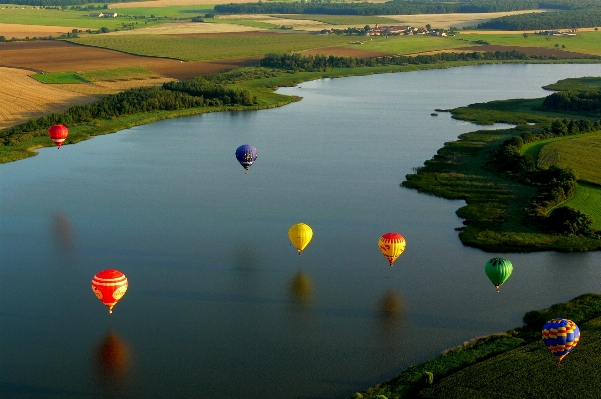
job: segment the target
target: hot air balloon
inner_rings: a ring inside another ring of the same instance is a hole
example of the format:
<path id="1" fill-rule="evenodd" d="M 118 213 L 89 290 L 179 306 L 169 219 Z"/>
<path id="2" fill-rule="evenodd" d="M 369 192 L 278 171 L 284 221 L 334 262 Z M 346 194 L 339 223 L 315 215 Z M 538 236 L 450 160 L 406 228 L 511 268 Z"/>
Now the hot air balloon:
<path id="1" fill-rule="evenodd" d="M 237 148 L 235 153 L 236 157 L 239 162 L 245 169 L 247 174 L 250 166 L 256 161 L 258 154 L 256 148 L 251 145 L 245 144 Z"/>
<path id="2" fill-rule="evenodd" d="M 109 313 L 112 313 L 112 310 L 116 303 L 121 299 L 128 289 L 128 281 L 126 277 L 122 272 L 113 269 L 109 269 L 100 272 L 95 275 L 92 281 L 92 289 L 95 294 L 109 309 Z"/>
<path id="3" fill-rule="evenodd" d="M 297 248 L 299 255 L 302 255 L 302 250 L 308 245 L 312 238 L 313 234 L 312 230 L 307 224 L 303 223 L 299 223 L 292 226 L 289 230 L 288 235 L 290 240 L 293 245 Z"/>
<path id="4" fill-rule="evenodd" d="M 60 149 L 61 146 L 67 137 L 68 135 L 68 130 L 66 126 L 62 124 L 55 124 L 49 128 L 48 134 L 58 147 Z"/>
<path id="5" fill-rule="evenodd" d="M 553 355 L 558 358 L 558 365 L 561 365 L 562 360 L 578 343 L 580 339 L 580 331 L 578 326 L 571 320 L 561 318 L 557 318 L 548 321 L 544 326 L 542 330 L 542 336 L 543 340 Z"/>
<path id="6" fill-rule="evenodd" d="M 404 251 L 406 246 L 406 242 L 403 236 L 397 233 L 390 232 L 381 236 L 378 244 L 381 252 L 388 260 L 391 267 L 396 260 Z"/>
<path id="7" fill-rule="evenodd" d="M 496 257 L 487 261 L 485 265 L 485 273 L 495 286 L 497 292 L 500 292 L 500 286 L 509 278 L 512 273 L 513 269 L 512 263 L 508 260 L 500 257 Z"/>

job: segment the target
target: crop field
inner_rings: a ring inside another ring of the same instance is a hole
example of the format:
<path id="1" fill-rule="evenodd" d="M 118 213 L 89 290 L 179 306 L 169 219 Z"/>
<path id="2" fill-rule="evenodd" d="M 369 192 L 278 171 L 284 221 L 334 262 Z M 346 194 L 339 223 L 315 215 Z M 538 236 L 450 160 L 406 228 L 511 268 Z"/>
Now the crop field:
<path id="1" fill-rule="evenodd" d="M 50 84 L 70 84 L 107 81 L 120 81 L 150 79 L 160 78 L 160 75 L 145 68 L 133 66 L 135 67 L 127 67 L 111 69 L 83 71 L 84 72 L 64 73 L 38 74 L 30 75 L 35 79 L 43 83 Z"/>
<path id="2" fill-rule="evenodd" d="M 568 396 L 583 398 L 598 398 L 601 375 L 598 365 L 601 360 L 601 320 L 595 319 L 579 326 L 581 330 L 580 342 L 558 367 L 557 361 L 541 340 L 515 349 L 464 369 L 443 379 L 434 386 L 420 392 L 420 397 L 431 399 L 502 398 L 520 398 L 555 399 L 569 386 Z"/>
<path id="3" fill-rule="evenodd" d="M 569 206 L 589 215 L 593 219 L 593 223 L 592 227 L 596 230 L 601 230 L 601 187 L 585 184 L 579 184 L 574 197 L 562 204 L 562 206 Z"/>
<path id="4" fill-rule="evenodd" d="M 282 19 L 303 20 L 315 21 L 330 25 L 334 25 L 350 27 L 357 26 L 362 27 L 366 25 L 374 26 L 375 24 L 384 25 L 397 25 L 400 23 L 396 19 L 384 16 L 366 16 L 344 15 L 323 15 L 313 14 L 309 15 L 305 14 L 296 14 L 280 15 L 276 15 Z"/>
<path id="5" fill-rule="evenodd" d="M 547 168 L 552 165 L 572 168 L 576 173 L 579 180 L 601 185 L 601 170 L 599 167 L 599 159 L 601 159 L 601 133 L 596 133 L 573 137 L 572 138 L 566 137 L 562 140 L 554 140 L 543 146 L 540 150 L 537 161 L 537 166 L 541 168 Z"/>
<path id="6" fill-rule="evenodd" d="M 94 101 L 92 97 L 70 92 L 53 86 L 40 83 L 29 77 L 30 72 L 25 70 L 0 67 L 0 82 L 11 82 L 11 84 L 0 84 L 0 130 L 25 121 L 42 116 L 48 113 L 62 111 L 73 105 Z"/>
<path id="7" fill-rule="evenodd" d="M 291 52 L 324 47 L 348 44 L 352 39 L 347 36 L 331 35 L 296 34 L 285 34 L 253 32 L 255 33 L 212 35 L 213 36 L 190 35 L 94 35 L 76 39 L 69 39 L 74 43 L 103 48 L 117 50 L 125 53 L 157 57 L 164 57 L 187 61 L 214 60 L 260 56 L 273 52 Z"/>
<path id="8" fill-rule="evenodd" d="M 562 50 L 592 55 L 601 55 L 601 32 L 580 32 L 575 36 L 547 36 L 535 34 L 528 34 L 525 39 L 522 34 L 484 34 L 476 32 L 469 34 L 473 31 L 462 31 L 458 38 L 466 41 L 466 45 L 472 44 L 476 41 L 484 42 L 493 45 L 509 46 L 534 47 Z"/>

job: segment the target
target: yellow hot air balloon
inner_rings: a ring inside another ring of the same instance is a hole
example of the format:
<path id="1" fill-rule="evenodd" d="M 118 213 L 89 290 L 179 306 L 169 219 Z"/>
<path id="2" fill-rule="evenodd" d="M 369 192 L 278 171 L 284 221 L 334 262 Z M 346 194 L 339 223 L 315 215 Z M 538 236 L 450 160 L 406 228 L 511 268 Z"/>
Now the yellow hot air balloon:
<path id="1" fill-rule="evenodd" d="M 406 242 L 403 236 L 397 233 L 391 232 L 385 234 L 380 237 L 378 245 L 382 253 L 388 260 L 391 267 L 392 267 L 394 262 L 404 251 L 406 246 Z"/>
<path id="2" fill-rule="evenodd" d="M 297 248 L 299 255 L 301 255 L 304 248 L 308 245 L 312 238 L 313 234 L 312 230 L 307 224 L 303 223 L 299 223 L 292 226 L 289 230 L 288 234 L 289 238 L 293 245 Z"/>

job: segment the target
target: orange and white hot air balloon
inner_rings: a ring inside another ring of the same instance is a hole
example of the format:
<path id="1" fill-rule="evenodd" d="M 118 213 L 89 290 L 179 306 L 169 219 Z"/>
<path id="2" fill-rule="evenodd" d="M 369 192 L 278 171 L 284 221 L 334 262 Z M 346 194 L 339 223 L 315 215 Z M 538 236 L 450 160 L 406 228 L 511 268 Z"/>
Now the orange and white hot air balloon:
<path id="1" fill-rule="evenodd" d="M 125 275 L 120 271 L 112 269 L 108 269 L 100 272 L 95 275 L 92 281 L 92 289 L 95 294 L 109 309 L 109 313 L 112 313 L 112 310 L 116 303 L 121 299 L 128 289 L 128 281 Z"/>
<path id="2" fill-rule="evenodd" d="M 67 137 L 68 135 L 68 129 L 65 125 L 61 124 L 55 124 L 49 128 L 48 134 L 58 147 L 60 149 L 61 146 Z"/>
<path id="3" fill-rule="evenodd" d="M 378 244 L 381 252 L 388 260 L 391 267 L 395 261 L 404 251 L 406 246 L 406 242 L 403 236 L 397 233 L 390 232 L 381 236 Z"/>

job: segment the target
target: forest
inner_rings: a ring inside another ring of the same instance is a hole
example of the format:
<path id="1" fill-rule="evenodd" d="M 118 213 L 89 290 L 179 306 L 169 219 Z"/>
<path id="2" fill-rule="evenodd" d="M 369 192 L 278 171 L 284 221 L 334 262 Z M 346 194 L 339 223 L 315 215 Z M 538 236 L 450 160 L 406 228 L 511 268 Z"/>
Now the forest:
<path id="1" fill-rule="evenodd" d="M 494 19 L 490 21 L 481 23 L 476 26 L 477 29 L 506 30 L 549 30 L 554 29 L 596 27 L 601 26 L 601 5 L 594 8 L 556 12 L 532 13 L 508 16 Z"/>
<path id="2" fill-rule="evenodd" d="M 598 114 L 601 113 L 601 91 L 589 91 L 585 92 L 579 91 L 565 91 L 551 94 L 543 102 L 542 107 L 548 110 L 561 111 L 584 111 Z"/>
<path id="3" fill-rule="evenodd" d="M 543 9 L 571 10 L 586 9 L 599 6 L 598 2 L 591 0 L 576 1 L 572 0 L 549 0 L 545 1 L 529 0 L 483 0 L 448 2 L 430 1 L 402 1 L 398 0 L 385 3 L 339 3 L 326 0 L 312 0 L 308 1 L 288 2 L 266 2 L 216 5 L 215 11 L 222 14 L 261 14 L 265 13 L 294 14 L 319 14 L 342 15 L 384 15 L 417 14 L 462 13 L 483 13 Z"/>

